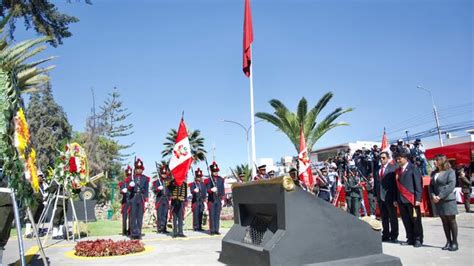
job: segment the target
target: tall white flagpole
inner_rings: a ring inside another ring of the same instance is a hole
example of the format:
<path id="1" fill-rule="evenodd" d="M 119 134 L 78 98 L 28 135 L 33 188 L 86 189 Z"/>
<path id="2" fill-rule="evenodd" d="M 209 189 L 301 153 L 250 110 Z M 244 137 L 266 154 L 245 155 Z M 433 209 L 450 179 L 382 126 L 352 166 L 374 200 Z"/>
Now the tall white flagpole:
<path id="1" fill-rule="evenodd" d="M 252 164 L 254 165 L 249 166 L 252 170 L 252 178 L 256 176 L 257 174 L 256 164 L 257 164 L 256 154 L 255 133 L 255 119 L 254 108 L 253 77 L 253 56 L 251 57 L 250 70 L 250 74 L 249 78 L 250 82 L 250 107 L 251 123 L 250 128 L 251 126 L 251 136 L 252 158 Z M 252 45 L 250 45 L 250 50 L 252 49 Z"/>

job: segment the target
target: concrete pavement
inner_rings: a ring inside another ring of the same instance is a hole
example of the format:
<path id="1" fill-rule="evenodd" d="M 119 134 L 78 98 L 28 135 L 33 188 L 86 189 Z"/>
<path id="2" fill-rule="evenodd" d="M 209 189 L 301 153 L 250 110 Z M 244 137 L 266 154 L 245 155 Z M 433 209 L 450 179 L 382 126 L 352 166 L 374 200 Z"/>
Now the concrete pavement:
<path id="1" fill-rule="evenodd" d="M 221 247 L 222 236 L 211 236 L 207 234 L 187 231 L 188 239 L 174 239 L 168 236 L 154 234 L 147 234 L 142 241 L 150 248 L 146 252 L 130 256 L 121 257 L 86 259 L 71 258 L 67 253 L 73 249 L 75 243 L 65 241 L 48 243 L 46 253 L 49 258 L 51 265 L 155 265 L 175 265 L 179 264 L 194 265 L 214 265 L 221 264 L 217 261 Z M 404 265 L 474 265 L 474 213 L 465 213 L 462 209 L 457 218 L 459 230 L 459 241 L 460 249 L 456 252 L 442 251 L 441 247 L 445 245 L 445 239 L 440 218 L 422 218 L 425 238 L 425 245 L 421 248 L 414 248 L 410 246 L 402 246 L 398 244 L 383 243 L 383 249 L 386 254 L 400 257 Z M 11 238 L 4 255 L 4 265 L 15 263 L 18 259 L 18 249 L 15 238 Z M 35 242 L 31 240 L 26 240 L 25 250 L 35 251 Z M 32 265 L 43 265 L 37 255 L 32 261 Z M 400 220 L 400 240 L 404 240 L 404 228 Z M 111 236 L 102 238 L 125 239 L 121 236 Z"/>

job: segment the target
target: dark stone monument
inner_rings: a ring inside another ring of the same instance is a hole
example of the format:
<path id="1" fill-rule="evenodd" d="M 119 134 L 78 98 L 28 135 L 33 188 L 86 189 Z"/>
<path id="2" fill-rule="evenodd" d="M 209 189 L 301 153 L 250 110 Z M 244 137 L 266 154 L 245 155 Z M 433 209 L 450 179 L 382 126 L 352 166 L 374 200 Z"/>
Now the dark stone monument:
<path id="1" fill-rule="evenodd" d="M 232 188 L 234 208 L 234 224 L 222 241 L 222 251 L 219 258 L 221 262 L 232 265 L 300 265 L 304 264 L 327 265 L 402 265 L 399 258 L 382 254 L 381 233 L 373 230 L 370 225 L 297 187 L 291 188 L 292 182 L 287 179 L 278 178 L 269 180 L 235 184 Z"/>

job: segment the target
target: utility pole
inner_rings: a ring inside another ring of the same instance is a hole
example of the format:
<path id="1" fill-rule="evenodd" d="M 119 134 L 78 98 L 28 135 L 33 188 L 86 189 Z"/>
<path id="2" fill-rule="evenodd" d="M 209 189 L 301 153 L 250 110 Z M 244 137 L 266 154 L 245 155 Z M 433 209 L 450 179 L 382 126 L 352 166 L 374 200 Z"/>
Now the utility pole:
<path id="1" fill-rule="evenodd" d="M 425 91 L 429 93 L 431 97 L 432 105 L 435 119 L 438 135 L 439 139 L 439 143 L 441 147 L 444 146 L 443 143 L 440 127 L 439 118 L 438 114 L 437 109 L 434 103 L 434 99 L 431 90 L 425 88 L 421 86 L 417 86 L 417 88 Z"/>

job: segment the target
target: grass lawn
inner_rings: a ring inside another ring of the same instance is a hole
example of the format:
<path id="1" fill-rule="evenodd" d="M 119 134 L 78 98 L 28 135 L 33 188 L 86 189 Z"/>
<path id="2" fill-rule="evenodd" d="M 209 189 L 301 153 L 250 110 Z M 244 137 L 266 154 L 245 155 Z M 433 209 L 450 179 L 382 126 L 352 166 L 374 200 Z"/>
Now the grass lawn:
<path id="1" fill-rule="evenodd" d="M 115 235 L 120 234 L 122 229 L 122 225 L 121 221 L 115 220 L 116 221 L 110 220 L 99 220 L 99 221 L 88 223 L 87 225 L 89 232 L 89 236 L 104 236 Z M 185 220 L 185 225 L 184 230 L 192 230 L 192 216 L 188 216 Z M 230 228 L 233 224 L 233 220 L 221 220 L 221 228 Z M 153 226 L 144 226 L 143 231 L 144 234 L 151 233 L 156 233 L 156 228 Z M 16 237 L 16 229 L 11 229 L 11 237 Z M 205 230 L 208 229 L 208 223 L 204 228 Z"/>

